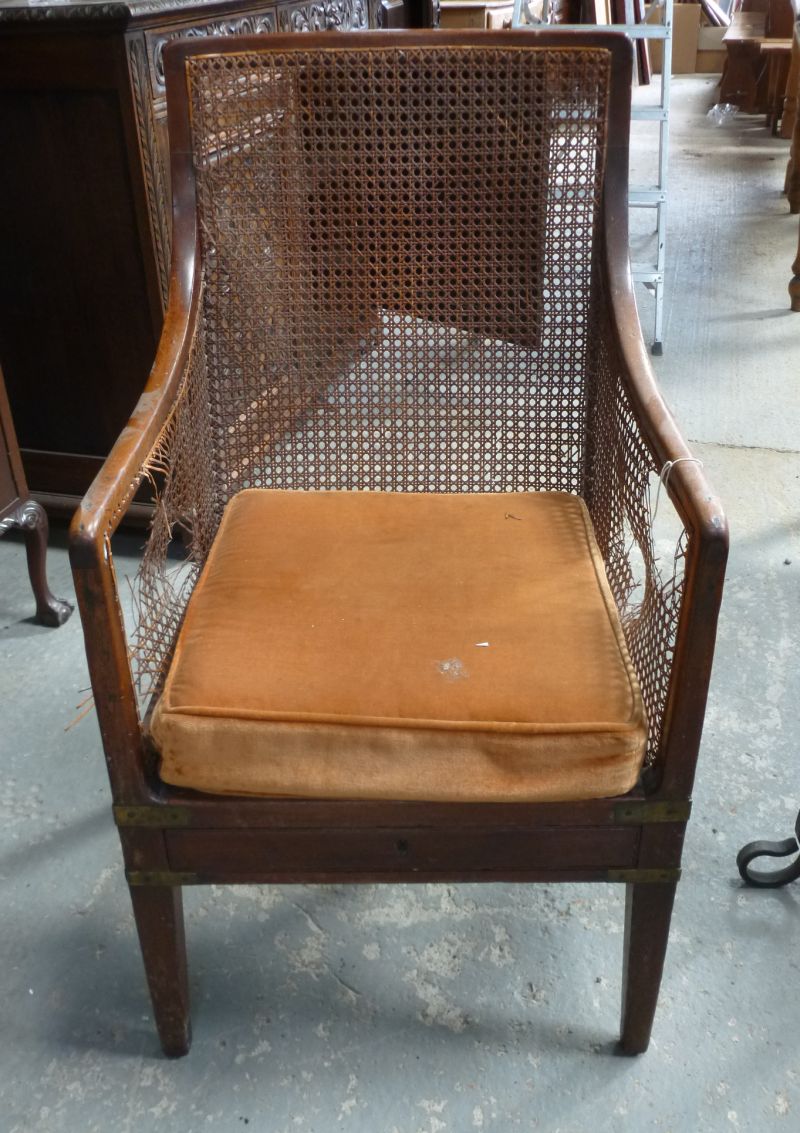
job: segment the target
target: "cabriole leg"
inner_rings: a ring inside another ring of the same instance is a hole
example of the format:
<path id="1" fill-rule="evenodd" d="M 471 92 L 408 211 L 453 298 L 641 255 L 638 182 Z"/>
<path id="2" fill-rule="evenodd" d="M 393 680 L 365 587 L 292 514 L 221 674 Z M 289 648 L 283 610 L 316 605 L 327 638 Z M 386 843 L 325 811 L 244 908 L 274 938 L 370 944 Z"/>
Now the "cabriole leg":
<path id="1" fill-rule="evenodd" d="M 169 1057 L 180 1057 L 188 1052 L 191 1039 L 187 964 L 181 887 L 165 886 L 130 886 L 130 892 L 158 1033 L 164 1053 Z"/>
<path id="2" fill-rule="evenodd" d="M 29 577 L 36 601 L 36 620 L 44 625 L 54 627 L 62 625 L 69 617 L 73 608 L 69 602 L 54 597 L 49 588 L 46 576 L 46 561 L 48 530 L 48 523 L 45 511 L 37 501 L 26 499 L 0 521 L 0 535 L 4 530 L 16 528 L 22 531 L 25 541 Z"/>
<path id="3" fill-rule="evenodd" d="M 48 534 L 48 523 L 46 513 L 37 501 L 27 501 L 23 508 L 26 519 L 23 526 L 29 575 L 37 606 L 36 618 L 42 625 L 56 627 L 64 623 L 69 617 L 72 611 L 71 604 L 54 596 L 49 589 L 46 576 L 46 557 Z"/>
<path id="4" fill-rule="evenodd" d="M 672 910 L 677 883 L 649 883 L 637 882 L 626 885 L 621 1038 L 621 1052 L 632 1055 L 642 1053 L 648 1048 L 657 1003 L 667 945 Z"/>

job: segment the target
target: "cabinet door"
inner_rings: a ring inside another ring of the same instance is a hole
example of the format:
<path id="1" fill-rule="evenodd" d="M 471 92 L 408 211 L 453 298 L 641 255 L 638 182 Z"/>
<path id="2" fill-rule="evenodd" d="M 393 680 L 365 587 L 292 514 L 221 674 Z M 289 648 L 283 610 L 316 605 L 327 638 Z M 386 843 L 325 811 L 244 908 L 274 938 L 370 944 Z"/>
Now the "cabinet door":
<path id="1" fill-rule="evenodd" d="M 124 116 L 125 93 L 108 39 L 83 42 L 79 36 L 17 39 L 8 34 L 0 43 L 0 148 L 4 166 L 0 182 L 0 355 L 29 482 L 34 491 L 82 495 L 127 420 L 152 365 L 160 323 L 158 296 L 151 289 L 152 258 L 146 258 L 137 209 L 137 156 L 128 152 Z"/>

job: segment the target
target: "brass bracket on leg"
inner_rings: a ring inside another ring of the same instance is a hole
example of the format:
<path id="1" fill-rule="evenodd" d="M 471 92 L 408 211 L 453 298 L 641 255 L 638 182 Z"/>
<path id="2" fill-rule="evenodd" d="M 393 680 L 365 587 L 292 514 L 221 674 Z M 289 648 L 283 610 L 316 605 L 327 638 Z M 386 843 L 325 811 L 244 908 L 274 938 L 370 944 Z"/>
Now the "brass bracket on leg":
<path id="1" fill-rule="evenodd" d="M 126 879 L 129 885 L 139 887 L 145 886 L 172 887 L 186 885 L 201 884 L 201 879 L 198 874 L 189 872 L 176 872 L 164 870 L 153 871 L 141 870 L 127 870 Z"/>
<path id="2" fill-rule="evenodd" d="M 687 822 L 691 812 L 691 803 L 688 799 L 678 801 L 634 801 L 627 803 L 619 803 L 614 806 L 614 823 L 620 825 L 630 825 L 679 822 Z"/>
<path id="3" fill-rule="evenodd" d="M 115 821 L 118 827 L 136 827 L 161 828 L 184 827 L 189 825 L 189 812 L 186 808 L 162 805 L 128 806 L 114 805 L 113 812 Z"/>

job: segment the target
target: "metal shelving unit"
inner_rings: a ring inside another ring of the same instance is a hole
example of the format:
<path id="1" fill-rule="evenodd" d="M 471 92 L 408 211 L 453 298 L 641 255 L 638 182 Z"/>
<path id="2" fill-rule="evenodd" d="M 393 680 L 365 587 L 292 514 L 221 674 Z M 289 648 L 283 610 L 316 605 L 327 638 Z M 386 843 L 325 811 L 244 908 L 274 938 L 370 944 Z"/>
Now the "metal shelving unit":
<path id="1" fill-rule="evenodd" d="M 608 25 L 609 30 L 623 31 L 632 39 L 662 40 L 661 80 L 660 95 L 657 106 L 633 106 L 631 119 L 657 123 L 659 131 L 657 174 L 654 185 L 632 185 L 629 190 L 629 203 L 631 208 L 652 208 L 656 210 L 656 254 L 654 263 L 632 263 L 631 268 L 634 281 L 643 284 L 653 292 L 655 303 L 654 329 L 652 351 L 655 356 L 663 353 L 663 310 L 665 267 L 669 134 L 669 113 L 672 63 L 673 0 L 662 0 L 658 7 L 661 22 L 655 23 Z M 532 14 L 527 0 L 514 0 L 512 28 L 536 27 L 549 23 L 549 0 L 544 0 L 541 18 L 537 19 Z M 558 24 L 558 30 L 584 30 L 595 25 L 572 25 Z"/>

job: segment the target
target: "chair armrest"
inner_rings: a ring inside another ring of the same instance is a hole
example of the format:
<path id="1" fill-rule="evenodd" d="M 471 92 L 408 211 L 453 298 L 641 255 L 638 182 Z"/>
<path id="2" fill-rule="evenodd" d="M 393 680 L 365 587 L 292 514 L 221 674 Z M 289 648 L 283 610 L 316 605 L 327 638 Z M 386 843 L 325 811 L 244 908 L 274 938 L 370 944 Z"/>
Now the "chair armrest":
<path id="1" fill-rule="evenodd" d="M 705 542 L 722 544 L 727 548 L 728 528 L 721 502 L 713 491 L 701 466 L 696 462 L 664 400 L 654 374 L 642 333 L 635 301 L 627 251 L 621 252 L 614 246 L 617 242 L 609 239 L 607 246 L 606 287 L 610 327 L 621 363 L 620 376 L 625 385 L 644 440 L 659 471 L 671 462 L 679 461 L 670 472 L 666 489 L 687 529 L 701 536 Z"/>
<path id="2" fill-rule="evenodd" d="M 75 513 L 70 528 L 70 547 L 73 566 L 83 565 L 85 553 L 94 561 L 93 547 L 116 530 L 140 482 L 144 463 L 171 411 L 187 369 L 196 330 L 200 291 L 199 283 L 195 279 L 196 255 L 186 267 L 187 278 L 173 287 L 155 360 L 147 382 L 131 416 Z"/>
<path id="3" fill-rule="evenodd" d="M 663 490 L 668 494 L 685 529 L 687 540 L 683 584 L 668 693 L 665 705 L 657 774 L 652 777 L 660 795 L 687 798 L 691 791 L 706 702 L 728 549 L 728 525 L 720 500 L 713 491 L 701 466 L 694 459 L 658 388 L 641 331 L 635 303 L 627 247 L 627 214 L 621 215 L 624 197 L 607 202 L 605 259 L 602 273 L 606 304 L 605 325 L 617 363 L 617 368 L 640 438 L 648 450 L 656 473 L 674 462 Z"/>
<path id="4" fill-rule="evenodd" d="M 197 267 L 199 260 L 193 217 L 184 221 L 176 208 L 174 232 L 175 248 L 169 303 L 156 358 L 147 383 L 131 417 L 76 512 L 70 527 L 70 558 L 82 622 L 93 693 L 115 802 L 135 804 L 150 799 L 146 770 L 146 754 L 111 549 L 111 537 L 119 525 L 146 471 L 146 462 L 172 412 L 190 363 L 197 328 L 201 289 Z"/>

